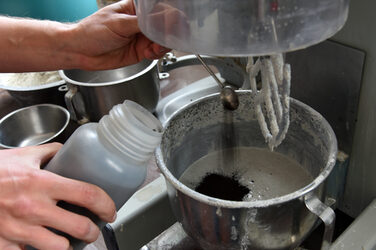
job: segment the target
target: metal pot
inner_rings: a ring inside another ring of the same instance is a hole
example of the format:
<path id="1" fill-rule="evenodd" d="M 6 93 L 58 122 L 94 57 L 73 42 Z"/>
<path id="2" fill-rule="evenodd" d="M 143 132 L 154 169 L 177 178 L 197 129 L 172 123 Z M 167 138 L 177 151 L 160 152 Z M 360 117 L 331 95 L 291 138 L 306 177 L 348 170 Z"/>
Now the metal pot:
<path id="1" fill-rule="evenodd" d="M 136 64 L 114 70 L 92 71 L 87 71 L 75 69 L 59 71 L 60 75 L 68 84 L 69 90 L 65 96 L 66 104 L 73 120 L 83 123 L 90 121 L 95 122 L 99 121 L 102 116 L 107 114 L 114 105 L 121 103 L 127 99 L 134 101 L 143 106 L 151 112 L 155 112 L 154 111 L 159 99 L 159 84 L 157 60 L 152 61 L 144 60 Z"/>
<path id="2" fill-rule="evenodd" d="M 321 115 L 308 106 L 294 99 L 290 99 L 290 127 L 285 139 L 276 151 L 293 159 L 303 166 L 313 178 L 312 182 L 300 189 L 285 195 L 263 200 L 249 201 L 231 201 L 218 199 L 201 194 L 181 183 L 179 179 L 184 171 L 197 160 L 208 154 L 225 148 L 244 147 L 267 148 L 259 127 L 254 108 L 254 102 L 251 91 L 238 91 L 240 106 L 236 111 L 225 110 L 221 104 L 219 94 L 213 94 L 202 98 L 180 109 L 171 117 L 167 123 L 160 147 L 156 151 L 157 164 L 166 179 L 169 198 L 177 220 L 182 223 L 183 229 L 205 249 L 292 249 L 300 244 L 308 233 L 313 229 L 318 216 L 324 221 L 326 226 L 323 249 L 328 248 L 332 236 L 335 216 L 334 211 L 319 200 L 325 198 L 325 187 L 324 182 L 332 170 L 336 160 L 337 144 L 335 135 L 330 126 Z M 224 145 L 222 135 L 237 139 L 227 141 Z M 290 173 L 289 181 L 294 181 L 294 173 Z"/>
<path id="3" fill-rule="evenodd" d="M 38 104 L 49 103 L 56 104 L 61 106 L 65 106 L 64 97 L 66 90 L 65 81 L 61 80 L 59 81 L 46 84 L 36 85 L 38 86 L 22 87 L 10 86 L 1 84 L 2 81 L 6 81 L 11 73 L 4 73 L 0 75 L 0 88 L 7 90 L 9 94 L 13 97 L 23 106 L 28 106 Z"/>

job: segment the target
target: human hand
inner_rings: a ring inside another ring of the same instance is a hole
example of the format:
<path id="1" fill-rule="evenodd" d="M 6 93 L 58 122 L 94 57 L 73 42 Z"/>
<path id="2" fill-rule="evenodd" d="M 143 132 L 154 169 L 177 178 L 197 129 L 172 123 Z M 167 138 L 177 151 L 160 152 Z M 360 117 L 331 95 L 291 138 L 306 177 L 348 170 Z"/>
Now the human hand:
<path id="1" fill-rule="evenodd" d="M 65 178 L 44 170 L 40 170 L 40 166 L 47 162 L 60 148 L 62 144 L 53 143 L 44 145 L 13 149 L 0 150 L 0 244 L 0 250 L 16 250 L 23 249 L 24 245 L 29 245 L 41 250 L 69 249 L 69 242 L 66 238 L 57 235 L 44 227 L 49 227 L 69 234 L 86 242 L 94 242 L 100 233 L 98 228 L 89 218 L 67 211 L 55 205 L 61 200 L 80 206 L 85 207 L 100 217 L 103 221 L 110 222 L 114 221 L 116 215 L 114 202 L 103 190 L 96 186 L 82 182 Z"/>
<path id="2" fill-rule="evenodd" d="M 107 6 L 76 24 L 73 30 L 74 39 L 70 38 L 71 41 L 76 41 L 72 47 L 77 52 L 81 55 L 79 64 L 82 69 L 90 70 L 107 69 L 116 68 L 136 63 L 144 59 L 157 59 L 163 56 L 169 49 L 163 47 L 153 42 L 141 33 L 137 21 L 134 5 L 132 0 L 125 0 L 120 2 Z"/>

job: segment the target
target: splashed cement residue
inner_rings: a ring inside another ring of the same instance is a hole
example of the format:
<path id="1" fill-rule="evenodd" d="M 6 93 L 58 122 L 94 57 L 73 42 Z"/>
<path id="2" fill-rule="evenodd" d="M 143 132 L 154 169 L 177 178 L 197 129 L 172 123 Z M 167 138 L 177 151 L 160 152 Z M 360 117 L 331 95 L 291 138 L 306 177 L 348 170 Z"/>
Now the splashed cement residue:
<path id="1" fill-rule="evenodd" d="M 238 233 L 237 230 L 235 226 L 232 226 L 231 229 L 231 240 L 235 241 L 235 239 L 236 241 L 238 237 Z"/>
<path id="2" fill-rule="evenodd" d="M 220 218 L 222 215 L 222 211 L 220 207 L 218 207 L 216 211 L 216 213 Z"/>
<path id="3" fill-rule="evenodd" d="M 276 147 L 281 144 L 285 137 L 289 127 L 289 113 L 290 99 L 289 99 L 291 79 L 291 69 L 290 65 L 284 63 L 282 54 L 277 54 L 270 57 L 260 57 L 254 63 L 254 59 L 252 56 L 248 58 L 246 69 L 249 75 L 250 84 L 253 94 L 257 99 L 258 101 L 254 104 L 259 125 L 265 139 L 271 151 Z M 256 77 L 259 72 L 261 73 L 261 79 L 262 87 L 259 92 L 256 86 Z M 267 117 L 268 123 L 266 120 Z"/>

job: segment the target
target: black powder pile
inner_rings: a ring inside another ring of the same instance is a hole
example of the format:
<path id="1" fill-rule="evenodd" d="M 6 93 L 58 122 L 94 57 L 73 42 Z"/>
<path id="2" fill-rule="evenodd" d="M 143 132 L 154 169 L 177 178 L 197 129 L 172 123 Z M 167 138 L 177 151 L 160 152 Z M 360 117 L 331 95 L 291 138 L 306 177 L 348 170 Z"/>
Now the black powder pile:
<path id="1" fill-rule="evenodd" d="M 206 175 L 200 183 L 194 190 L 200 193 L 211 197 L 225 200 L 236 201 L 242 201 L 243 197 L 251 191 L 248 188 L 242 185 L 238 182 L 234 176 L 230 177 L 224 176 L 219 174 L 211 173 Z"/>

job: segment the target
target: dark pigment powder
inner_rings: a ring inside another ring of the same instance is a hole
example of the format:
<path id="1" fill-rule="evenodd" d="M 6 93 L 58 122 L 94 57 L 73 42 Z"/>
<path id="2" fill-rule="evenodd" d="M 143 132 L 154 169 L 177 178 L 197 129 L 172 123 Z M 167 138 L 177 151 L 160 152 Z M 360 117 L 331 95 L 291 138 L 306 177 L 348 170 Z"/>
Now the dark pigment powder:
<path id="1" fill-rule="evenodd" d="M 230 177 L 225 176 L 213 173 L 212 173 L 205 176 L 204 178 L 200 183 L 195 189 L 195 191 L 208 196 L 225 200 L 238 201 L 242 201 L 243 197 L 251 191 L 246 187 L 242 185 L 238 182 L 234 176 Z"/>

